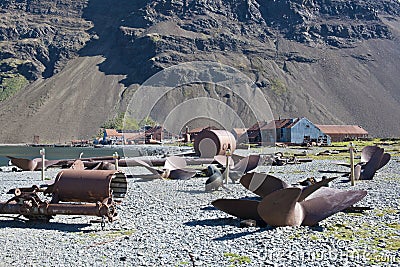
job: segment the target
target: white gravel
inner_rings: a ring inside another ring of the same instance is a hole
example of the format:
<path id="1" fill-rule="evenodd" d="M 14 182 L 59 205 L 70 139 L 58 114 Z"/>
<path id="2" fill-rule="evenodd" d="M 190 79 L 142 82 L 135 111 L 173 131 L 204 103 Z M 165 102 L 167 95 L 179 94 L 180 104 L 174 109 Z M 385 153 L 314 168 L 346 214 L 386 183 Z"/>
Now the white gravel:
<path id="1" fill-rule="evenodd" d="M 348 183 L 341 183 L 342 177 L 330 186 L 347 190 L 356 189 L 368 190 L 368 194 L 358 205 L 373 208 L 361 215 L 339 213 L 324 220 L 316 227 L 261 227 L 240 228 L 238 219 L 212 208 L 211 201 L 220 198 L 236 198 L 254 195 L 239 184 L 228 184 L 230 191 L 222 190 L 212 193 L 204 193 L 205 178 L 194 178 L 188 181 L 158 180 L 144 181 L 137 178 L 129 179 L 128 193 L 125 200 L 119 207 L 119 221 L 106 225 L 106 229 L 102 232 L 100 225 L 89 221 L 96 217 L 72 216 L 57 216 L 49 223 L 22 221 L 7 217 L 0 217 L 0 266 L 200 266 L 366 266 L 370 265 L 383 266 L 398 266 L 400 262 L 399 237 L 400 233 L 400 173 L 399 158 L 394 158 L 376 176 L 373 181 L 359 181 L 354 188 Z M 317 170 L 347 170 L 343 167 L 335 166 L 329 161 L 314 161 L 309 163 L 271 168 L 270 173 L 291 183 L 313 176 L 317 178 L 323 177 Z M 5 201 L 12 196 L 5 193 L 11 188 L 29 186 L 40 183 L 40 172 L 24 172 L 20 173 L 0 172 L 0 201 Z M 125 168 L 126 172 L 138 173 L 143 172 L 143 168 Z M 54 177 L 59 170 L 46 171 L 47 177 Z M 267 167 L 259 167 L 258 171 L 267 171 Z"/>

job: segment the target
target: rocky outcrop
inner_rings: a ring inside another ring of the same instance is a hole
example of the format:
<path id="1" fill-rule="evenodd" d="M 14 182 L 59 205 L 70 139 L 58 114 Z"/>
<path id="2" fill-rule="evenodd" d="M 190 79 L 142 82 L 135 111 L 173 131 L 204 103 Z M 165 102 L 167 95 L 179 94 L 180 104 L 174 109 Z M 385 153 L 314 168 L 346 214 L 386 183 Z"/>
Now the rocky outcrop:
<path id="1" fill-rule="evenodd" d="M 28 80 L 33 81 L 40 77 L 48 78 L 61 70 L 68 60 L 74 57 L 90 38 L 90 36 L 87 31 L 92 25 L 89 21 L 85 21 L 82 17 L 83 11 L 87 1 L 6 1 L 0 3 L 1 12 L 0 41 L 1 48 L 0 59 L 3 63 L 6 58 L 10 62 L 23 61 L 14 68 L 14 72 L 18 72 L 25 76 Z"/>

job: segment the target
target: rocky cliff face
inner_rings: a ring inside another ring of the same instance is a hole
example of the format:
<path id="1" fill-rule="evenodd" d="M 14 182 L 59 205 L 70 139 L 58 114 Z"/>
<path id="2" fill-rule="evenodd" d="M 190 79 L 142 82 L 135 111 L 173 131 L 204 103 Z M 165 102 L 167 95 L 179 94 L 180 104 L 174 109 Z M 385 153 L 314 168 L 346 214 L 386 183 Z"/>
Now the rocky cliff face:
<path id="1" fill-rule="evenodd" d="M 67 60 L 71 59 L 85 44 L 89 39 L 89 35 L 86 31 L 92 27 L 92 23 L 81 18 L 87 1 L 0 1 L 1 15 L 0 37 L 1 47 L 0 57 L 2 61 L 7 60 L 6 62 L 18 62 L 16 71 L 25 76 L 28 80 L 33 81 L 40 77 L 48 78 L 60 71 L 65 64 Z"/>
<path id="2" fill-rule="evenodd" d="M 399 66 L 400 52 L 400 3 L 396 0 L 359 0 L 353 1 L 335 0 L 218 0 L 208 1 L 180 0 L 116 1 L 36 1 L 32 0 L 18 1 L 0 1 L 1 22 L 0 31 L 0 66 L 2 82 L 23 77 L 17 85 L 24 87 L 24 79 L 30 83 L 18 92 L 14 87 L 6 87 L 11 91 L 0 104 L 1 124 L 8 126 L 0 132 L 3 142 L 31 141 L 34 132 L 46 140 L 69 139 L 68 135 L 45 131 L 66 121 L 72 124 L 73 136 L 91 136 L 101 124 L 124 110 L 135 88 L 156 72 L 170 66 L 184 62 L 199 60 L 217 61 L 236 68 L 250 77 L 262 90 L 269 102 L 276 117 L 306 116 L 316 123 L 348 123 L 361 125 L 374 135 L 399 136 L 400 126 L 392 123 L 392 117 L 400 114 Z M 37 118 L 47 127 L 41 127 L 33 122 L 26 125 L 26 131 L 15 136 L 14 130 L 30 117 Z M 62 75 L 84 67 L 92 69 L 85 77 Z M 60 108 L 59 92 L 65 92 L 65 99 L 73 104 Z M 236 109 L 240 106 L 235 99 L 221 99 Z M 166 103 L 166 107 L 154 113 L 167 112 L 175 103 Z M 185 99 L 181 91 L 171 98 L 179 101 Z M 101 96 L 82 100 L 81 96 L 107 95 L 107 102 Z M 82 116 L 70 117 L 77 112 L 78 106 Z M 55 119 L 50 115 L 57 111 L 59 118 Z M 89 79 L 96 87 L 88 86 Z M 87 116 L 86 112 L 91 114 L 90 123 Z"/>

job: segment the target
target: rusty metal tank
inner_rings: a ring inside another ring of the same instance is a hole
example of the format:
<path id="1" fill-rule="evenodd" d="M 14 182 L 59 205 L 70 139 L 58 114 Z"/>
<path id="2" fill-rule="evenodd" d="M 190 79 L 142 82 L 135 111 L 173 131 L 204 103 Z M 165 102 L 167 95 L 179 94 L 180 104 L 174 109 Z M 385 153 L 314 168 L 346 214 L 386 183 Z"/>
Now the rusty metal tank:
<path id="1" fill-rule="evenodd" d="M 51 187 L 51 192 L 53 197 L 51 203 L 66 202 L 87 202 L 91 203 L 102 202 L 108 199 L 112 199 L 117 202 L 119 202 L 124 198 L 127 191 L 127 184 L 126 175 L 122 172 L 114 170 L 64 170 L 58 173 L 54 183 Z"/>
<path id="2" fill-rule="evenodd" d="M 194 141 L 194 147 L 195 151 L 198 156 L 207 158 L 211 158 L 217 155 L 224 155 L 229 147 L 231 153 L 236 149 L 236 141 L 232 133 L 228 131 L 224 130 L 203 130 L 195 136 Z"/>

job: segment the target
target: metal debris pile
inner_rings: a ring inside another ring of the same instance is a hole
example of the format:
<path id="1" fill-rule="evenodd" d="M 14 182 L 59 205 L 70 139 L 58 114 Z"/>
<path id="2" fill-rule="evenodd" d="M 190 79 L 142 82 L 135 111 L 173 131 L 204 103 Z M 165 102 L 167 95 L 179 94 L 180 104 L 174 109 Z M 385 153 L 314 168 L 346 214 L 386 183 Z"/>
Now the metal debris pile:
<path id="1" fill-rule="evenodd" d="M 4 203 L 0 203 L 0 214 L 17 214 L 30 219 L 49 221 L 54 215 L 88 215 L 101 217 L 103 222 L 107 219 L 110 223 L 116 218 L 117 203 L 121 202 L 127 192 L 127 175 L 117 170 L 119 166 L 141 166 L 152 173 L 148 175 L 137 175 L 143 179 L 169 179 L 188 180 L 200 172 L 187 166 L 190 165 L 209 164 L 205 173 L 208 178 L 205 184 L 205 192 L 217 190 L 227 184 L 229 179 L 234 183 L 239 180 L 244 187 L 258 195 L 259 199 L 218 199 L 211 203 L 219 209 L 242 219 L 266 223 L 272 226 L 295 226 L 302 225 L 311 226 L 328 217 L 340 211 L 354 209 L 353 205 L 366 196 L 367 192 L 362 190 L 355 190 L 347 191 L 326 187 L 327 184 L 336 178 L 325 178 L 318 182 L 313 178 L 304 181 L 297 186 L 290 186 L 285 182 L 276 177 L 262 173 L 248 173 L 262 164 L 282 165 L 302 163 L 309 160 L 285 156 L 280 152 L 270 155 L 251 155 L 244 157 L 230 154 L 230 149 L 225 149 L 225 156 L 218 153 L 212 158 L 186 158 L 175 156 L 151 159 L 138 158 L 130 159 L 120 159 L 117 154 L 112 157 L 103 157 L 74 160 L 64 160 L 26 159 L 9 157 L 12 163 L 22 169 L 32 171 L 55 166 L 71 168 L 60 171 L 52 183 L 39 186 L 35 185 L 27 188 L 13 188 L 8 193 L 15 195 Z M 376 172 L 390 161 L 390 154 L 384 153 L 384 149 L 376 146 L 367 146 L 362 150 L 360 162 L 355 165 L 355 180 L 371 180 Z M 349 166 L 348 164 L 341 163 L 340 165 Z"/>

